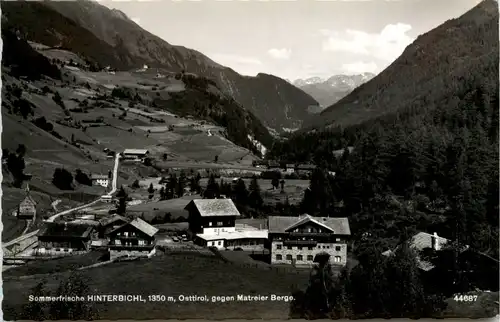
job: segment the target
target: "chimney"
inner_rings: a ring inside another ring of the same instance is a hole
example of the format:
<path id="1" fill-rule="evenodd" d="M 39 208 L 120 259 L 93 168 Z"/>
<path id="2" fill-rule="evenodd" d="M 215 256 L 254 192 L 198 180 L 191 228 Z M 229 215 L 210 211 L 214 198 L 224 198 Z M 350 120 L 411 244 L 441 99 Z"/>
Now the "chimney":
<path id="1" fill-rule="evenodd" d="M 436 232 L 435 231 L 431 238 L 432 240 L 432 248 L 436 251 L 440 250 L 440 248 L 438 236 Z"/>

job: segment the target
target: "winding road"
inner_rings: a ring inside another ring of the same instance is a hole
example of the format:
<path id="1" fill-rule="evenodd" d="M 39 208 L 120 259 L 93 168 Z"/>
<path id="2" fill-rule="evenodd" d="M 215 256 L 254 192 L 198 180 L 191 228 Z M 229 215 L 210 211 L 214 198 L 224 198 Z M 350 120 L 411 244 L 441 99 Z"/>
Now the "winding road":
<path id="1" fill-rule="evenodd" d="M 83 205 L 70 209 L 63 211 L 52 216 L 43 222 L 54 222 L 54 220 L 60 216 L 65 215 L 70 213 L 93 205 L 101 201 L 101 197 L 99 199 Z M 113 172 L 112 189 L 105 195 L 110 196 L 116 192 L 117 188 L 118 169 L 119 165 L 120 154 L 118 152 L 115 157 L 115 162 Z M 5 255 L 5 248 L 14 244 L 19 243 L 24 240 L 31 237 L 35 236 L 40 231 L 38 230 L 26 234 L 22 234 L 22 235 L 8 242 L 2 243 L 2 247 L 4 250 Z"/>
<path id="2" fill-rule="evenodd" d="M 45 222 L 54 222 L 55 219 L 63 215 L 65 215 L 91 206 L 101 201 L 101 196 L 100 198 L 87 204 L 86 204 L 70 209 L 64 211 L 56 214 L 47 219 Z M 112 190 L 105 195 L 110 196 L 116 192 L 117 188 L 117 182 L 120 154 L 121 153 L 117 153 L 115 157 L 115 162 L 113 171 Z"/>

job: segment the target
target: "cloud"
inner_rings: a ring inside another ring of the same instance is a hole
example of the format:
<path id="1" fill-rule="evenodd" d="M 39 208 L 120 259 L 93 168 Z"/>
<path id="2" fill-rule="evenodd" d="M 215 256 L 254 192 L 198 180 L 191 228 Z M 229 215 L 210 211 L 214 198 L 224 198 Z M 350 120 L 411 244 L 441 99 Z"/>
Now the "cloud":
<path id="1" fill-rule="evenodd" d="M 268 54 L 275 59 L 283 59 L 285 60 L 290 58 L 291 54 L 292 53 L 290 49 L 285 48 L 279 49 L 273 48 L 269 50 L 268 49 Z"/>
<path id="2" fill-rule="evenodd" d="M 208 56 L 221 65 L 229 67 L 233 69 L 237 72 L 244 75 L 254 76 L 262 70 L 263 63 L 259 59 L 252 57 L 229 54 L 217 53 Z"/>
<path id="3" fill-rule="evenodd" d="M 376 63 L 372 62 L 367 63 L 360 61 L 359 62 L 349 63 L 343 64 L 341 67 L 343 71 L 347 74 L 359 74 L 367 72 L 375 73 L 378 71 L 378 67 Z"/>
<path id="4" fill-rule="evenodd" d="M 138 25 L 140 25 L 140 18 L 134 17 L 130 19 L 132 20 L 132 21 Z"/>
<path id="5" fill-rule="evenodd" d="M 349 29 L 342 33 L 323 29 L 318 32 L 327 38 L 322 45 L 323 51 L 338 52 L 346 52 L 359 55 L 371 56 L 381 60 L 391 62 L 395 60 L 414 39 L 406 33 L 412 29 L 411 25 L 400 23 L 386 25 L 380 33 L 376 34 L 368 33 L 361 31 Z"/>

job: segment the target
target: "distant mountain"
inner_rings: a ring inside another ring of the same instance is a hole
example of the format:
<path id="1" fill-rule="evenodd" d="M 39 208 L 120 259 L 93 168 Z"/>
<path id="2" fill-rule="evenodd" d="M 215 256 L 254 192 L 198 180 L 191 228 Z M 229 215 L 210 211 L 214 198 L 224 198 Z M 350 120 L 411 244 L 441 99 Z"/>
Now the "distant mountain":
<path id="1" fill-rule="evenodd" d="M 304 86 L 309 85 L 319 84 L 324 82 L 324 79 L 323 79 L 319 77 L 310 77 L 312 78 L 302 79 L 298 79 L 293 82 L 294 85 L 300 88 L 300 87 Z"/>
<path id="2" fill-rule="evenodd" d="M 314 77 L 306 79 L 298 79 L 293 82 L 294 85 L 310 95 L 319 102 L 322 107 L 315 110 L 318 112 L 341 99 L 351 92 L 357 87 L 375 77 L 375 74 L 369 73 L 362 73 L 364 74 L 352 75 L 335 75 L 325 80 L 319 77 Z"/>
<path id="3" fill-rule="evenodd" d="M 175 72 L 185 71 L 213 79 L 224 93 L 229 95 L 260 119 L 265 125 L 279 132 L 283 132 L 283 128 L 297 128 L 310 117 L 309 106 L 318 104 L 312 97 L 284 80 L 274 76 L 261 74 L 254 77 L 243 76 L 231 69 L 219 64 L 197 51 L 180 46 L 175 46 L 143 29 L 130 19 L 121 11 L 110 9 L 94 1 L 82 0 L 69 2 L 63 1 L 51 1 L 39 2 L 17 1 L 1 2 L 2 12 L 8 19 L 8 23 L 17 27 L 27 39 L 53 46 L 59 45 L 97 63 L 103 67 L 108 65 L 120 70 L 135 69 L 145 64 L 152 68 L 161 68 Z"/>
<path id="4" fill-rule="evenodd" d="M 357 88 L 348 95 L 322 112 L 306 127 L 310 130 L 333 126 L 346 126 L 359 123 L 403 110 L 417 110 L 424 106 L 431 109 L 440 105 L 449 103 L 464 88 L 481 82 L 481 76 L 498 69 L 499 47 L 498 3 L 493 0 L 485 0 L 459 18 L 449 20 L 436 28 L 420 36 L 404 50 L 401 56 L 382 72 L 370 81 Z"/>

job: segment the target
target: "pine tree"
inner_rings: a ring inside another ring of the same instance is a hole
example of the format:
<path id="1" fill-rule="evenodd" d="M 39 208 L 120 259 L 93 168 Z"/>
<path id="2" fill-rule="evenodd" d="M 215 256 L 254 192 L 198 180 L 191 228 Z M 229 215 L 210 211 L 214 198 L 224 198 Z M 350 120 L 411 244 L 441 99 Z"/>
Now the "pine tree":
<path id="1" fill-rule="evenodd" d="M 155 190 L 152 183 L 150 183 L 150 185 L 148 189 L 149 197 L 149 199 L 152 199 L 154 196 L 154 192 Z"/>
<path id="2" fill-rule="evenodd" d="M 43 321 L 47 318 L 45 310 L 46 310 L 46 303 L 42 301 L 31 301 L 26 305 L 24 306 L 23 313 L 23 318 L 26 319 L 38 321 Z M 47 296 L 49 294 L 45 290 L 46 281 L 44 280 L 39 283 L 31 290 L 30 295 L 37 297 Z"/>
<path id="3" fill-rule="evenodd" d="M 249 204 L 254 208 L 258 209 L 262 206 L 263 202 L 263 200 L 261 196 L 261 192 L 257 177 L 255 176 L 254 176 L 251 181 L 249 188 L 250 193 L 249 196 Z"/>
<path id="4" fill-rule="evenodd" d="M 98 313 L 95 307 L 90 302 L 84 301 L 55 301 L 50 303 L 49 312 L 51 319 L 59 320 L 59 319 L 82 320 L 89 320 L 98 319 Z M 73 296 L 86 297 L 90 292 L 89 286 L 85 283 L 83 277 L 74 271 L 67 280 L 61 282 L 58 288 L 56 296 L 62 295 L 63 296 Z"/>
<path id="5" fill-rule="evenodd" d="M 235 203 L 236 203 L 241 206 L 244 206 L 248 204 L 248 194 L 249 194 L 244 181 L 243 179 L 239 179 L 235 186 L 234 191 Z"/>
<path id="6" fill-rule="evenodd" d="M 123 215 L 126 213 L 127 201 L 128 195 L 122 185 L 121 187 L 118 193 L 117 192 L 118 201 L 118 205 L 116 210 L 117 214 L 122 215 Z"/>
<path id="7" fill-rule="evenodd" d="M 212 199 L 217 198 L 220 196 L 220 188 L 215 179 L 215 177 L 213 173 L 211 173 L 209 178 L 206 189 L 205 188 L 204 194 L 204 198 L 208 199 Z"/>

